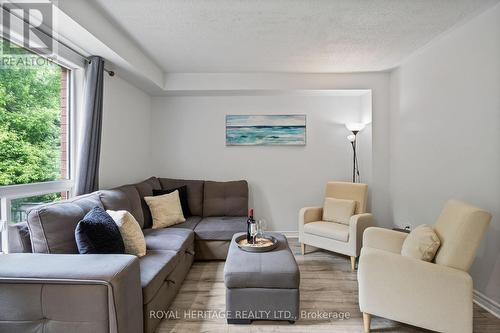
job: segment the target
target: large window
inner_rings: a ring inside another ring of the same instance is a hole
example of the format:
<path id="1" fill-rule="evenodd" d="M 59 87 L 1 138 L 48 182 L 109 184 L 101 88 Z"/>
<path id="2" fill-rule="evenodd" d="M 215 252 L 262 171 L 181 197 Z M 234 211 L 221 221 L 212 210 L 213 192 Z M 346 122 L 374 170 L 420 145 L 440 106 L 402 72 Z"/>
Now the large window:
<path id="1" fill-rule="evenodd" d="M 67 198 L 70 184 L 69 179 L 70 172 L 69 117 L 69 86 L 70 70 L 34 54 L 27 50 L 11 45 L 15 50 L 18 62 L 2 63 L 0 70 L 0 190 L 2 221 L 10 223 L 20 222 L 26 219 L 26 210 L 38 204 Z M 0 43 L 10 43 L 10 42 L 0 38 Z"/>

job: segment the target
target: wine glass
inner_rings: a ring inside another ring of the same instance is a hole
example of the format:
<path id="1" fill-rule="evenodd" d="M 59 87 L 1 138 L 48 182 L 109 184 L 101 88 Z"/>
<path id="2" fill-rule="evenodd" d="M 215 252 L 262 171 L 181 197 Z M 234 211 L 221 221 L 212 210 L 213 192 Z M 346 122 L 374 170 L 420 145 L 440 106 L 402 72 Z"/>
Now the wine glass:
<path id="1" fill-rule="evenodd" d="M 266 220 L 262 219 L 259 219 L 257 222 L 257 231 L 256 238 L 263 238 L 264 236 L 264 231 L 266 227 Z"/>

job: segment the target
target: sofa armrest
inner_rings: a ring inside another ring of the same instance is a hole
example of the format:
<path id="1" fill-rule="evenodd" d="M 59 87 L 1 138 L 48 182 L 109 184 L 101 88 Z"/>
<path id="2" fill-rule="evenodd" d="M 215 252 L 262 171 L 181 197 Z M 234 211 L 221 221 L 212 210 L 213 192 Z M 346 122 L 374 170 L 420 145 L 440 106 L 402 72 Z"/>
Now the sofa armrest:
<path id="1" fill-rule="evenodd" d="M 368 247 L 374 248 L 400 254 L 403 243 L 406 238 L 409 234 L 388 229 L 376 227 L 371 227 L 366 229 L 363 235 L 363 246 Z"/>
<path id="2" fill-rule="evenodd" d="M 460 270 L 403 256 L 386 251 L 364 246 L 361 251 L 358 269 L 359 299 L 360 311 L 440 332 L 472 332 L 472 279 L 468 273 Z"/>
<path id="3" fill-rule="evenodd" d="M 305 207 L 300 209 L 299 214 L 299 238 L 303 231 L 303 226 L 309 222 L 320 221 L 322 220 L 323 208 L 321 207 Z"/>
<path id="4" fill-rule="evenodd" d="M 349 223 L 349 241 L 355 246 L 355 250 L 356 258 L 359 254 L 361 249 L 364 230 L 374 225 L 373 218 L 372 214 L 368 213 L 362 213 L 364 214 L 359 214 L 351 216 Z"/>
<path id="5" fill-rule="evenodd" d="M 80 325 L 91 327 L 93 332 L 100 332 L 103 325 L 107 326 L 105 331 L 120 333 L 138 332 L 143 330 L 142 290 L 140 280 L 139 261 L 135 256 L 123 255 L 24 254 L 0 254 L 0 293 L 7 301 L 2 303 L 8 307 L 9 311 L 0 311 L 0 325 L 8 325 L 13 321 L 37 322 L 44 321 L 53 321 L 54 325 L 60 322 L 65 322 L 66 330 L 76 329 Z"/>

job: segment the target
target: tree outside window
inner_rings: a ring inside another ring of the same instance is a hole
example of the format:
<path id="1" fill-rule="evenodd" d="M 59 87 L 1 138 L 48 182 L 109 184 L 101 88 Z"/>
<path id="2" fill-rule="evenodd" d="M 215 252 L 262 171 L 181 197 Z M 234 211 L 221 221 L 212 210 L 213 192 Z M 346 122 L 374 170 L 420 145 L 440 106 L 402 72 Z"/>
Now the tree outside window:
<path id="1" fill-rule="evenodd" d="M 37 62 L 36 66 L 29 67 L 22 65 L 15 65 L 3 66 L 0 70 L 0 186 L 44 182 L 68 178 L 68 131 L 67 94 L 68 70 L 43 58 L 39 57 L 43 61 Z M 23 219 L 22 211 L 37 204 L 66 198 L 67 192 L 62 192 L 27 198 L 12 200 L 12 217 L 16 222 Z M 15 51 L 22 55 L 35 56 L 27 50 L 18 47 Z M 0 43 L 9 43 L 8 41 L 0 39 Z"/>

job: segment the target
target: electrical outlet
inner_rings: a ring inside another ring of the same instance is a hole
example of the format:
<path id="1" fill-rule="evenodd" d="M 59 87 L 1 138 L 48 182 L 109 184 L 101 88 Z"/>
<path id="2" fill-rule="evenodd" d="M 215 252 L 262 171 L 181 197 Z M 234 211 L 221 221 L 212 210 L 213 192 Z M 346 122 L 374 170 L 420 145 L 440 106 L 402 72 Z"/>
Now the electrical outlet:
<path id="1" fill-rule="evenodd" d="M 411 224 L 407 222 L 402 222 L 404 223 L 399 223 L 395 224 L 395 227 L 399 229 L 410 231 L 414 228 L 413 227 L 412 224 Z"/>

